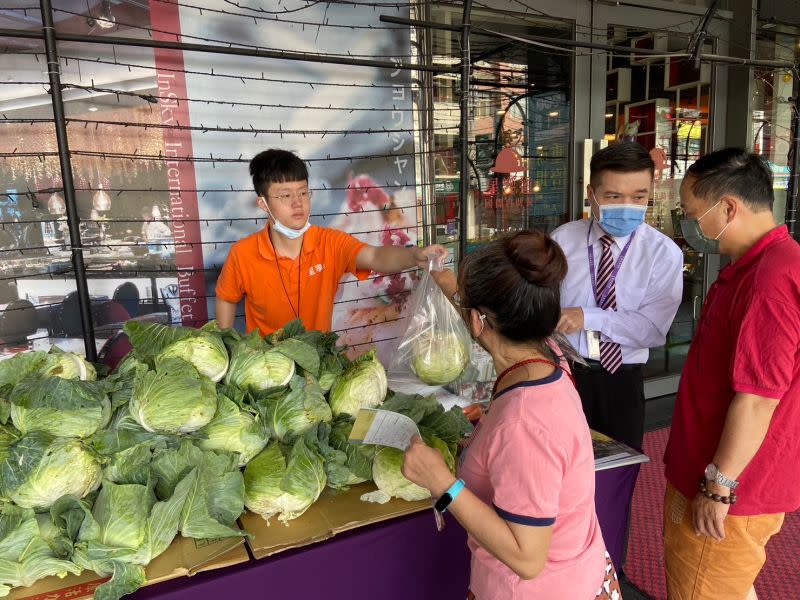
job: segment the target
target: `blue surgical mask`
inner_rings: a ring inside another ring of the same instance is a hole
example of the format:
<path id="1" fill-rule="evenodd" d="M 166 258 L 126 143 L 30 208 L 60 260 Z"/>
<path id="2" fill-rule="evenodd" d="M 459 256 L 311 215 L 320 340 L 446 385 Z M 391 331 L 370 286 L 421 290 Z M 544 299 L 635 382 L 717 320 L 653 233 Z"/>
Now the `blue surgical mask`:
<path id="1" fill-rule="evenodd" d="M 630 235 L 644 222 L 647 210 L 647 206 L 628 204 L 610 204 L 600 205 L 592 193 L 592 200 L 598 205 L 600 214 L 599 223 L 602 228 L 610 235 L 616 237 L 625 237 Z"/>

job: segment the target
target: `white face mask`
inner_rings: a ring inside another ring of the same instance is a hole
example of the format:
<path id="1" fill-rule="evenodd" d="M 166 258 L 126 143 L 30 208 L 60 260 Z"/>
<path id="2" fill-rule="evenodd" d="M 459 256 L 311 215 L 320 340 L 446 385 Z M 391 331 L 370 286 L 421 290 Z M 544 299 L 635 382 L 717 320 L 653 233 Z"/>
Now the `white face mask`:
<path id="1" fill-rule="evenodd" d="M 311 225 L 309 221 L 299 230 L 290 228 L 281 223 L 272 215 L 270 214 L 275 230 L 291 240 L 299 238 L 309 229 Z"/>
<path id="2" fill-rule="evenodd" d="M 258 200 L 264 202 L 264 204 L 261 208 L 267 213 L 268 217 L 272 222 L 274 229 L 290 240 L 295 240 L 302 236 L 311 226 L 310 222 L 307 220 L 306 224 L 300 229 L 292 229 L 281 223 L 267 207 L 266 200 L 261 197 Z"/>

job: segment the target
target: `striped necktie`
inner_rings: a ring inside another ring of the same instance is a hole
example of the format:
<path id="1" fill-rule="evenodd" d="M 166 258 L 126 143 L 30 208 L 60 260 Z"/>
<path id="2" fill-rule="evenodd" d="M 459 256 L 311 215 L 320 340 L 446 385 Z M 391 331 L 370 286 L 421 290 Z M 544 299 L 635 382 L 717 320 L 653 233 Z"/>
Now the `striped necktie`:
<path id="1" fill-rule="evenodd" d="M 615 240 L 610 235 L 604 235 L 600 240 L 602 247 L 602 254 L 597 273 L 597 294 L 596 301 L 600 302 L 602 295 L 609 283 L 611 287 L 604 302 L 600 307 L 605 310 L 617 310 L 615 283 L 611 279 L 614 268 L 614 264 L 611 247 Z M 619 343 L 600 341 L 600 362 L 602 367 L 612 374 L 617 372 L 622 365 L 622 354 Z"/>

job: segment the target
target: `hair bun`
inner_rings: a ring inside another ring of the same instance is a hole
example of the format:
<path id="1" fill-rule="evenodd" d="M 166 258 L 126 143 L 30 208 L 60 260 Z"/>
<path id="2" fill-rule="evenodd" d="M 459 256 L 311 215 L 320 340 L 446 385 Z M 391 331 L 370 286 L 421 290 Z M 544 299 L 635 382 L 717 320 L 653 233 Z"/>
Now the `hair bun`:
<path id="1" fill-rule="evenodd" d="M 505 240 L 505 251 L 510 261 L 521 276 L 530 284 L 543 287 L 559 287 L 567 272 L 567 263 L 566 258 L 559 245 L 543 232 L 535 230 L 518 232 Z"/>

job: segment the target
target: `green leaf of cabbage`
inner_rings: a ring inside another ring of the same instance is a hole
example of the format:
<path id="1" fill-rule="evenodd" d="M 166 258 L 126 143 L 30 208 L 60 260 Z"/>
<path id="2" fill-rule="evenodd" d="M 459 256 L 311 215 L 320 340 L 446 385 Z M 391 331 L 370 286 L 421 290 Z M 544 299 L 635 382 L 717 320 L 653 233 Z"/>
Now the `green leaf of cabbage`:
<path id="1" fill-rule="evenodd" d="M 123 329 L 128 337 L 133 348 L 133 352 L 138 359 L 144 361 L 153 359 L 171 344 L 179 340 L 197 335 L 199 330 L 188 327 L 162 325 L 158 323 L 145 323 L 138 321 L 130 320 L 125 323 Z"/>
<path id="2" fill-rule="evenodd" d="M 454 406 L 447 412 L 433 396 L 410 395 L 399 393 L 394 393 L 384 403 L 381 408 L 406 415 L 416 422 L 422 428 L 426 428 L 448 445 L 451 453 L 455 455 L 459 441 L 468 435 L 474 429 L 460 408 Z"/>
<path id="3" fill-rule="evenodd" d="M 95 592 L 95 599 L 118 600 L 123 595 L 136 591 L 144 582 L 144 567 L 168 548 L 177 533 L 183 508 L 191 491 L 196 485 L 198 470 L 192 467 L 175 486 L 171 496 L 157 503 L 151 487 L 142 485 L 118 485 L 105 480 L 91 512 L 86 503 L 69 497 L 63 498 L 51 511 L 54 522 L 63 529 L 74 543 L 73 562 L 102 576 L 113 576 L 110 581 L 101 585 Z"/>
<path id="4" fill-rule="evenodd" d="M 32 586 L 37 580 L 50 576 L 63 577 L 70 573 L 77 575 L 81 572 L 80 567 L 67 560 L 60 559 L 54 555 L 49 545 L 41 535 L 38 523 L 33 511 L 10 504 L 1 504 L 0 509 L 0 596 L 7 595 L 12 588 Z"/>
<path id="5" fill-rule="evenodd" d="M 47 359 L 47 352 L 33 351 L 31 352 L 20 352 L 0 362 L 0 397 L 6 394 L 2 391 L 8 392 L 14 386 L 20 382 L 38 375 L 40 369 Z"/>
<path id="6" fill-rule="evenodd" d="M 329 487 L 337 489 L 345 489 L 350 486 L 372 479 L 372 463 L 375 452 L 375 447 L 370 445 L 349 443 L 349 436 L 352 429 L 352 422 L 348 416 L 344 415 L 335 419 L 330 426 L 324 423 L 319 425 L 318 434 L 320 445 L 320 451 L 325 458 L 325 467 Z"/>
<path id="7" fill-rule="evenodd" d="M 181 514 L 179 529 L 184 536 L 203 539 L 245 535 L 234 523 L 244 510 L 244 481 L 238 466 L 238 457 L 232 454 L 203 451 L 188 440 L 183 440 L 179 449 L 168 449 L 160 452 L 152 463 L 152 471 L 158 479 L 156 491 L 159 497 L 169 496 L 190 470 L 195 470 L 197 475 L 189 490 Z"/>
<path id="8" fill-rule="evenodd" d="M 266 424 L 278 439 L 282 441 L 288 441 L 299 435 L 303 435 L 321 422 L 330 422 L 332 418 L 331 407 L 326 401 L 323 393 L 317 382 L 310 377 L 304 379 L 297 376 L 292 379 L 289 392 L 276 398 L 266 400 L 261 403 L 264 408 Z"/>
<path id="9" fill-rule="evenodd" d="M 31 379 L 18 384 L 9 395 L 11 420 L 17 429 L 23 433 L 43 431 L 55 436 L 86 438 L 108 424 L 111 414 L 111 406 L 103 385 L 97 382 L 87 382 L 57 377 L 48 377 L 44 379 Z"/>
<path id="10" fill-rule="evenodd" d="M 291 448 L 284 450 L 277 441 L 270 444 L 246 466 L 244 474 L 245 484 L 245 504 L 249 510 L 258 514 L 268 521 L 273 516 L 277 515 L 279 520 L 285 523 L 301 515 L 316 501 L 326 484 L 326 478 L 323 458 L 307 444 L 305 438 L 299 437 Z"/>
<path id="11" fill-rule="evenodd" d="M 237 455 L 239 466 L 243 467 L 266 446 L 269 436 L 268 432 L 260 417 L 244 410 L 221 392 L 218 397 L 218 404 L 217 411 L 211 422 L 197 432 L 204 437 L 197 442 L 201 449 L 231 452 Z"/>
<path id="12" fill-rule="evenodd" d="M 272 350 L 278 352 L 291 359 L 298 365 L 308 373 L 315 377 L 319 376 L 320 362 L 320 357 L 318 351 L 311 345 L 300 339 L 287 339 L 277 343 Z"/>

